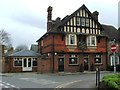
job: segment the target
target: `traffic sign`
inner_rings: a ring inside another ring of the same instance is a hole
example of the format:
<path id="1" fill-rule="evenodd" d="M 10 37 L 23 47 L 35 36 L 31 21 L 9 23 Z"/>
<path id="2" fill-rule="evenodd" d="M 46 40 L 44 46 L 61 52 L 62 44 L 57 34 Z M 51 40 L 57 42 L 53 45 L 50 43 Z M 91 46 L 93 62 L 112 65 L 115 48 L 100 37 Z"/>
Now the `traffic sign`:
<path id="1" fill-rule="evenodd" d="M 116 52 L 117 47 L 116 46 L 114 43 L 112 46 L 111 44 L 111 50 L 112 52 Z"/>

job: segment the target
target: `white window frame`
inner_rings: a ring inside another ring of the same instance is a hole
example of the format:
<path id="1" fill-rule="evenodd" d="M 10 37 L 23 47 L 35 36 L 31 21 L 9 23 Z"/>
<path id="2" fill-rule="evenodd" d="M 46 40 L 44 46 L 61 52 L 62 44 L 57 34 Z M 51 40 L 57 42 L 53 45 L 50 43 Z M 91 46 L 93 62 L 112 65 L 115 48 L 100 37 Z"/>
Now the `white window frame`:
<path id="1" fill-rule="evenodd" d="M 15 61 L 20 62 L 18 61 L 22 61 L 22 59 L 23 58 L 15 57 L 13 59 L 13 67 L 22 67 L 22 64 L 21 66 L 17 66 L 15 65 Z M 22 63 L 23 63 L 24 62 L 22 62 Z"/>
<path id="2" fill-rule="evenodd" d="M 87 46 L 96 46 L 97 45 L 96 36 L 88 36 L 87 39 Z M 95 43 L 93 45 L 92 40 L 94 37 L 94 41 Z"/>
<path id="3" fill-rule="evenodd" d="M 67 35 L 66 36 L 66 45 L 73 45 L 77 45 L 77 39 L 76 34 L 69 34 Z M 74 43 L 72 44 L 71 41 L 71 37 L 74 36 Z"/>
<path id="4" fill-rule="evenodd" d="M 111 55 L 110 58 L 110 65 L 113 66 L 114 65 L 114 55 Z M 120 63 L 119 61 L 119 57 L 117 56 L 115 56 L 117 58 L 116 65 Z"/>

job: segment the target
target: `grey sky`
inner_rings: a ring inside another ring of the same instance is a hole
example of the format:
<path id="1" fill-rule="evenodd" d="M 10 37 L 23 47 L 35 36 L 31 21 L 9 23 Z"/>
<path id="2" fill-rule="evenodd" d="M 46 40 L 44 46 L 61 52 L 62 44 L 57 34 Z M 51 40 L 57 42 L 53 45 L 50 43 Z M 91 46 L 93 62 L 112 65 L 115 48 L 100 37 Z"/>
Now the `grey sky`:
<path id="1" fill-rule="evenodd" d="M 32 44 L 36 43 L 36 40 L 40 38 L 47 30 L 46 30 L 47 12 L 47 7 L 51 5 L 53 8 L 53 19 L 55 19 L 58 17 L 62 18 L 61 19 L 67 15 L 69 15 L 72 13 L 84 4 L 86 5 L 91 12 L 94 12 L 96 9 L 99 13 L 99 22 L 103 24 L 108 24 L 115 26 L 117 29 L 118 27 L 118 1 L 120 0 L 0 0 L 0 29 L 4 29 L 9 33 L 11 34 L 12 42 L 13 46 L 15 47 L 21 44 L 25 44 L 29 46 Z"/>

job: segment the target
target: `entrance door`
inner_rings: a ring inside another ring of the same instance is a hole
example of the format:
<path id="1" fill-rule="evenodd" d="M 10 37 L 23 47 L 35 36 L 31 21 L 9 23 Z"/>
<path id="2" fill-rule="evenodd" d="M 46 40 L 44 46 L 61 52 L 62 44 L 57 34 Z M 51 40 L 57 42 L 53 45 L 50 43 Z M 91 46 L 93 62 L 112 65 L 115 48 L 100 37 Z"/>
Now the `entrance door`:
<path id="1" fill-rule="evenodd" d="M 22 70 L 25 71 L 32 71 L 32 62 L 31 58 L 24 58 L 23 61 L 23 66 Z"/>
<path id="2" fill-rule="evenodd" d="M 59 58 L 58 61 L 58 70 L 59 72 L 63 72 L 64 70 L 64 58 Z"/>
<path id="3" fill-rule="evenodd" d="M 88 70 L 88 58 L 84 58 L 84 70 Z"/>

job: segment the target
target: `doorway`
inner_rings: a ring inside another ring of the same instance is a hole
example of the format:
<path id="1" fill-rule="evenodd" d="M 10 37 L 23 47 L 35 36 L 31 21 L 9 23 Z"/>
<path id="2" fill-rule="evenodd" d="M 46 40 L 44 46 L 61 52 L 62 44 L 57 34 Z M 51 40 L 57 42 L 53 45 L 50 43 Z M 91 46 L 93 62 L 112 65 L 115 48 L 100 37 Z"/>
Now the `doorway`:
<path id="1" fill-rule="evenodd" d="M 84 58 L 84 70 L 88 70 L 89 66 L 88 68 L 88 58 Z"/>
<path id="2" fill-rule="evenodd" d="M 64 58 L 58 58 L 58 70 L 59 72 L 63 72 L 64 70 Z"/>
<path id="3" fill-rule="evenodd" d="M 22 71 L 32 71 L 32 62 L 31 58 L 24 58 L 23 60 L 23 64 Z"/>

